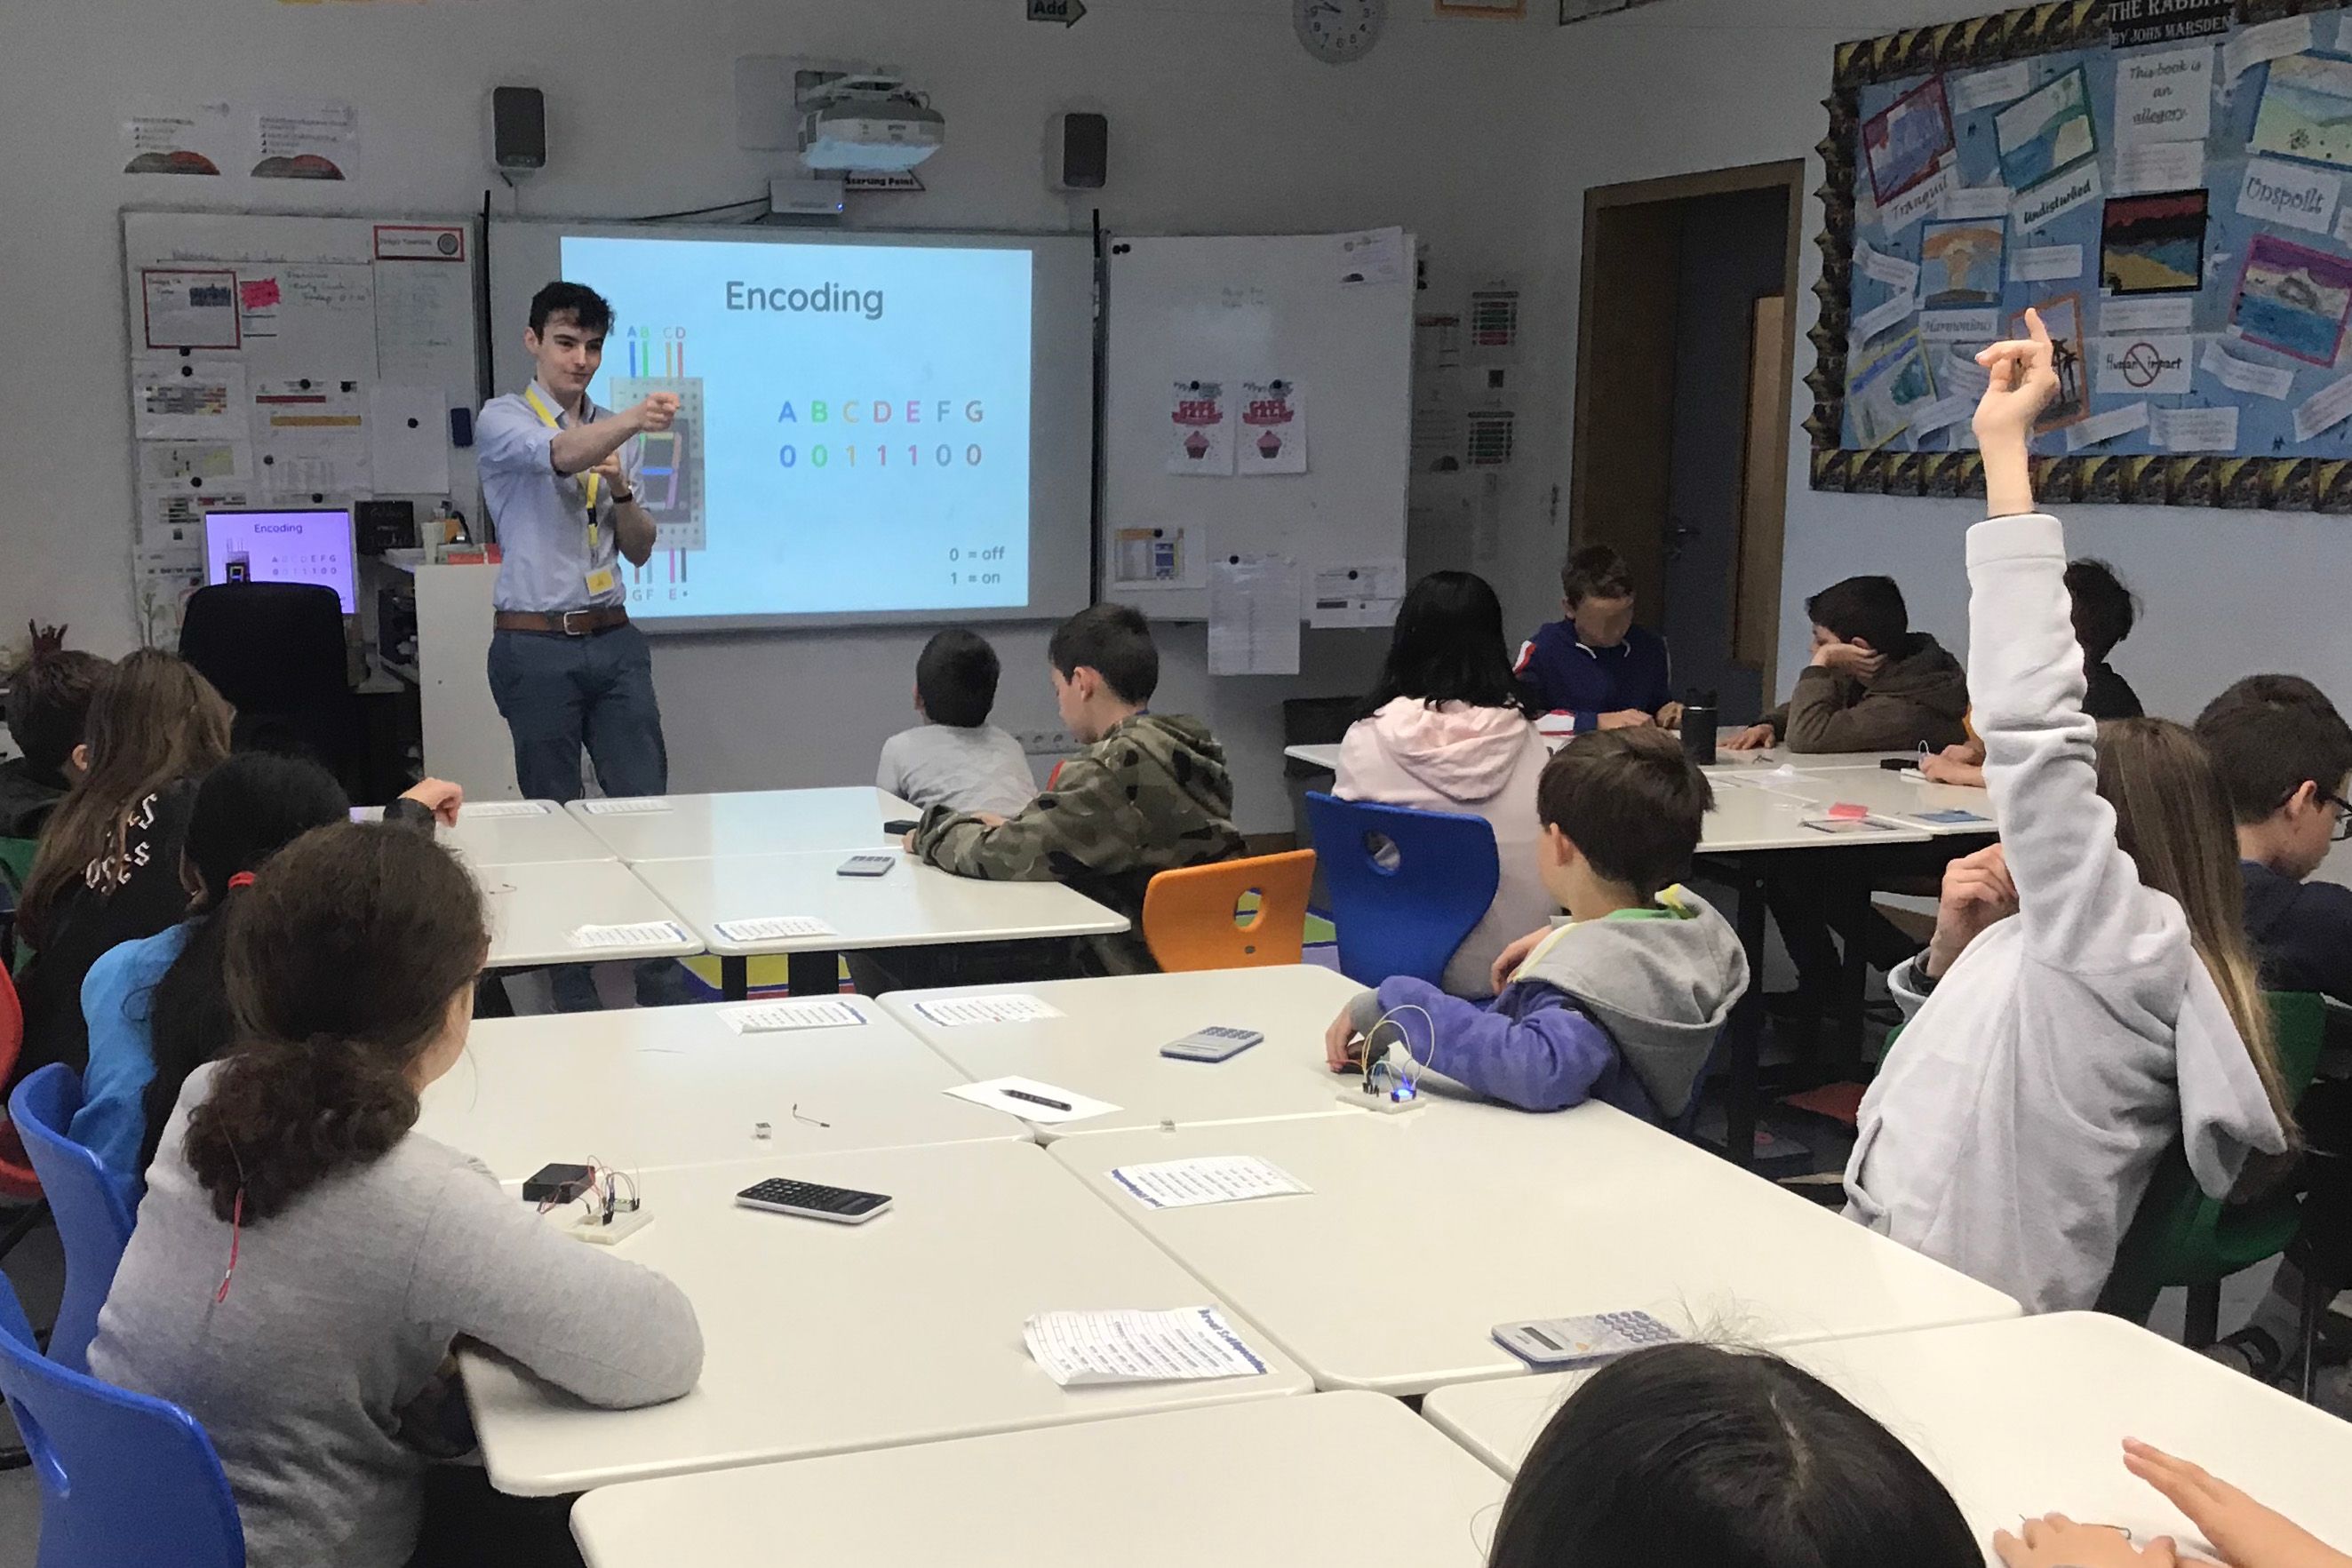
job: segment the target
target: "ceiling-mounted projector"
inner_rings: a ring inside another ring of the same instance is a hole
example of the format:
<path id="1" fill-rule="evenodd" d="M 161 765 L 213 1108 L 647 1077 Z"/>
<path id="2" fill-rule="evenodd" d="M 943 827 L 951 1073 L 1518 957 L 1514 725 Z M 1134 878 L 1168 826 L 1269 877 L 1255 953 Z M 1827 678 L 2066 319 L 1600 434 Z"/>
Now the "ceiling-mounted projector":
<path id="1" fill-rule="evenodd" d="M 945 117 L 929 106 L 927 95 L 910 89 L 902 78 L 881 74 L 803 71 L 796 73 L 796 107 L 799 112 L 800 162 L 809 170 L 898 173 L 915 168 L 943 145 Z"/>

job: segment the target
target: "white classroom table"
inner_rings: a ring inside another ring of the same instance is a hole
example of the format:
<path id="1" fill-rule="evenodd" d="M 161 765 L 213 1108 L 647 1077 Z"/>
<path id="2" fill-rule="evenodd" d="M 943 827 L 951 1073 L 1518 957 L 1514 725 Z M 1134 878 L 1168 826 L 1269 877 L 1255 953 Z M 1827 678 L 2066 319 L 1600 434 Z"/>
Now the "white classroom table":
<path id="1" fill-rule="evenodd" d="M 2016 1315 L 2010 1298 L 1627 1115 L 1597 1103 L 1549 1116 L 1444 1100 L 1400 1115 L 1357 1114 L 1065 1138 L 1046 1151 L 1081 1176 L 1106 1202 L 1268 1332 L 1325 1389 L 1357 1387 L 1404 1397 L 1449 1382 L 1524 1375 L 1526 1366 L 1490 1338 L 1498 1322 L 1640 1308 L 1685 1332 L 1715 1330 L 1768 1346 Z M 1150 1211 L 1109 1180 L 1111 1167 L 1180 1157 L 1257 1155 L 1312 1189 L 1309 1195 Z"/>
<path id="2" fill-rule="evenodd" d="M 549 801 L 505 802 L 469 803 L 460 809 L 459 821 L 454 827 L 435 826 L 435 841 L 478 866 L 615 860 L 617 856 L 556 803 Z M 355 808 L 352 814 L 355 821 L 381 821 L 383 808 Z M 539 808 L 528 815 L 508 814 L 508 810 L 520 804 Z M 486 815 L 482 804 L 495 804 L 502 810 Z"/>
<path id="3" fill-rule="evenodd" d="M 745 994 L 745 960 L 750 955 L 816 955 L 816 964 L 794 966 L 793 989 L 833 990 L 838 987 L 836 955 L 842 951 L 1002 940 L 1036 939 L 1125 932 L 1129 921 L 1057 882 L 999 882 L 950 875 L 894 848 L 892 869 L 878 878 L 852 878 L 837 874 L 845 856 L 840 850 L 698 860 L 667 860 L 642 862 L 634 868 L 650 887 L 677 909 L 709 952 L 722 956 L 722 989 L 731 998 Z M 814 915 L 835 927 L 831 936 L 738 940 L 718 929 L 724 922 L 787 915 Z"/>
<path id="4" fill-rule="evenodd" d="M 574 801 L 566 809 L 587 831 L 625 862 L 711 858 L 809 851 L 849 852 L 895 847 L 895 840 L 882 831 L 884 822 L 921 818 L 920 808 L 873 786 L 660 796 L 661 810 L 614 813 L 593 809 L 603 802 Z"/>
<path id="5" fill-rule="evenodd" d="M 2126 1322 L 2101 1313 L 2074 1312 L 1818 1343 L 1789 1352 L 1790 1358 L 1829 1382 L 1904 1439 L 1947 1485 L 1988 1551 L 1991 1531 L 2050 1511 L 2128 1527 L 2139 1540 L 2173 1534 L 2184 1552 L 2220 1560 L 2181 1514 L 2123 1468 L 2120 1439 L 2134 1436 L 2200 1464 L 2339 1548 L 2352 1546 L 2352 1426 Z M 1506 1477 L 1513 1475 L 1544 1424 L 1584 1373 L 1443 1387 L 1428 1396 L 1423 1414 Z"/>
<path id="6" fill-rule="evenodd" d="M 1287 758 L 1335 773 L 1340 748 L 1339 743 L 1294 745 L 1286 747 L 1284 755 Z"/>
<path id="7" fill-rule="evenodd" d="M 650 1173 L 642 1183 L 652 1222 L 620 1245 L 620 1255 L 664 1272 L 694 1301 L 707 1347 L 698 1390 L 670 1405 L 627 1412 L 595 1411 L 478 1352 L 461 1357 L 469 1401 L 490 1481 L 510 1495 L 550 1496 L 633 1479 L 1307 1392 L 1310 1381 L 1259 1329 L 1228 1309 L 1226 1320 L 1270 1368 L 1258 1377 L 1061 1389 L 1036 1366 L 1022 1343 L 1024 1321 L 1046 1310 L 1173 1309 L 1216 1304 L 1214 1295 L 1029 1144 L 999 1142 L 799 1156 Z M 731 1201 L 737 1190 L 775 1176 L 891 1194 L 895 1207 L 863 1225 L 847 1226 L 744 1208 Z"/>
<path id="8" fill-rule="evenodd" d="M 574 1504 L 572 1527 L 591 1568 L 673 1568 L 677 1564 L 859 1563 L 865 1568 L 1098 1568 L 1114 1562 L 1123 1568 L 1297 1568 L 1301 1564 L 1348 1564 L 1354 1568 L 1480 1568 L 1505 1489 L 1499 1480 L 1392 1399 L 1342 1393 L 1150 1416 L 601 1489 Z"/>
<path id="9" fill-rule="evenodd" d="M 485 894 L 493 933 L 487 967 L 495 968 L 689 956 L 703 951 L 701 943 L 662 899 L 615 860 L 494 865 L 472 862 L 467 867 Z M 626 925 L 657 921 L 672 923 L 675 937 L 621 946 L 582 947 L 569 941 L 570 933 L 585 924 Z"/>
<path id="10" fill-rule="evenodd" d="M 974 1081 L 1017 1073 L 1118 1104 L 1119 1111 L 1085 1122 L 1037 1126 L 1039 1139 L 1160 1126 L 1165 1121 L 1186 1124 L 1343 1113 L 1336 1091 L 1358 1081 L 1335 1077 L 1324 1063 L 1324 1031 L 1361 987 L 1328 968 L 1304 965 L 1192 973 L 1145 975 L 891 993 L 879 1005 Z M 1066 1016 L 1034 1022 L 942 1026 L 924 1017 L 916 1005 L 924 999 L 989 995 L 1033 995 Z M 1261 1043 L 1220 1064 L 1165 1059 L 1160 1046 L 1205 1025 L 1253 1028 L 1267 1037 Z"/>
<path id="11" fill-rule="evenodd" d="M 1869 765 L 1805 768 L 1785 776 L 1710 770 L 1719 800 L 1725 796 L 1769 795 L 1803 800 L 1824 814 L 1832 804 L 1846 802 L 1864 806 L 1878 820 L 1917 830 L 1932 837 L 1991 837 L 1996 831 L 1990 792 L 1981 787 L 1948 785 L 1927 781 L 1915 770 L 1896 772 Z M 1969 812 L 1983 821 L 1954 823 L 1925 821 L 1922 815 L 1956 810 Z"/>
<path id="12" fill-rule="evenodd" d="M 837 998 L 869 1020 L 864 1026 L 740 1034 L 726 1020 L 740 1004 L 645 1008 L 477 1021 L 460 1064 L 425 1092 L 418 1130 L 483 1160 L 501 1180 L 520 1180 L 549 1162 L 593 1163 L 631 1172 L 856 1149 L 1027 1137 L 1021 1122 L 944 1093 L 968 1080 L 866 998 Z"/>

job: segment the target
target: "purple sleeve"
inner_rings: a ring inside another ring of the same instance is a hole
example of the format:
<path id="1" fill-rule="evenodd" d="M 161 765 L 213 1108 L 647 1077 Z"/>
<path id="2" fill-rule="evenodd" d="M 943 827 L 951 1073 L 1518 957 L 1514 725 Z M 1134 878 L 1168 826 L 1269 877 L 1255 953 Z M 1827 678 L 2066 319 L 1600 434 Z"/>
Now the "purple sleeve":
<path id="1" fill-rule="evenodd" d="M 1391 1013 L 1391 1024 L 1403 1031 L 1414 1061 L 1487 1097 L 1530 1111 L 1557 1111 L 1582 1103 L 1616 1059 L 1615 1046 L 1595 1023 L 1568 1004 L 1564 994 L 1547 987 L 1538 988 L 1547 999 L 1517 1019 L 1485 1006 L 1450 997 L 1417 978 L 1391 977 L 1379 988 L 1380 1006 Z"/>

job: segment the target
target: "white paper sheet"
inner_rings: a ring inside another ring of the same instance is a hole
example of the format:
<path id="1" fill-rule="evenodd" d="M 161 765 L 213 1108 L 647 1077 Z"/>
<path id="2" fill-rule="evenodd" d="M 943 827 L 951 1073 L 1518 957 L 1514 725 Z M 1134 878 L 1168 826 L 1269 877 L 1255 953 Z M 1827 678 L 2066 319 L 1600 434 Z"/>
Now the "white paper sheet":
<path id="1" fill-rule="evenodd" d="M 1039 1124 L 1058 1124 L 1099 1117 L 1120 1110 L 1118 1105 L 1026 1077 L 1013 1075 L 950 1088 L 945 1093 Z"/>
<path id="2" fill-rule="evenodd" d="M 864 1026 L 868 1020 L 847 1002 L 835 998 L 814 997 L 758 1003 L 725 1009 L 721 1016 L 736 1033 L 760 1033 Z"/>
<path id="3" fill-rule="evenodd" d="M 403 495 L 442 494 L 449 489 L 449 475 L 446 394 L 432 388 L 378 385 L 372 389 L 368 419 L 373 488 L 380 494 Z"/>
<path id="4" fill-rule="evenodd" d="M 603 815 L 648 814 L 671 810 L 673 805 L 667 797 L 611 797 L 590 800 L 583 802 L 583 810 L 591 814 Z"/>
<path id="5" fill-rule="evenodd" d="M 1880 222 L 1888 234 L 1899 235 L 1918 221 L 1937 212 L 1950 189 L 1956 183 L 1948 162 L 1930 177 L 1880 208 Z"/>
<path id="6" fill-rule="evenodd" d="M 2202 141 L 2130 143 L 2116 149 L 2114 193 L 2119 195 L 2192 190 L 2204 185 L 2205 157 Z"/>
<path id="7" fill-rule="evenodd" d="M 333 499 L 367 497 L 373 493 L 368 435 L 363 423 L 351 427 L 274 429 L 256 443 L 257 483 L 266 495 L 295 499 L 315 496 Z"/>
<path id="8" fill-rule="evenodd" d="M 2219 342 L 2209 342 L 2199 367 L 2232 390 L 2283 401 L 2293 389 L 2293 372 L 2282 368 L 2263 365 L 2240 360 L 2223 350 Z"/>
<path id="9" fill-rule="evenodd" d="M 1898 294 L 1853 319 L 1849 341 L 1858 345 L 1865 343 L 1887 332 L 1906 319 L 1916 309 L 1916 299 L 1909 295 Z"/>
<path id="10" fill-rule="evenodd" d="M 1406 587 L 1406 563 L 1402 558 L 1370 558 L 1359 560 L 1318 565 L 1312 573 L 1307 608 L 1309 624 L 1318 629 L 1391 625 Z"/>
<path id="11" fill-rule="evenodd" d="M 2321 432 L 2333 427 L 2352 414 L 2352 377 L 2346 377 L 2321 390 L 2295 408 L 2292 418 L 2296 441 L 2307 441 Z"/>
<path id="12" fill-rule="evenodd" d="M 924 998 L 914 1003 L 917 1012 L 932 1023 L 949 1028 L 1036 1021 L 1066 1016 L 1059 1009 L 1026 993 Z"/>
<path id="13" fill-rule="evenodd" d="M 182 358 L 175 356 L 138 356 L 131 371 L 135 435 L 141 439 L 201 440 L 206 438 L 238 439 L 247 432 L 247 381 L 244 367 L 236 362 Z"/>
<path id="14" fill-rule="evenodd" d="M 1206 1306 L 1163 1312 L 1116 1311 L 1045 1312 L 1030 1318 L 1024 1327 L 1024 1343 L 1042 1370 L 1061 1387 L 1264 1375 L 1268 1367 L 1227 1324 L 1217 1309 Z"/>
<path id="15" fill-rule="evenodd" d="M 1155 1209 L 1220 1204 L 1307 1193 L 1312 1190 L 1284 1171 L 1258 1156 L 1231 1155 L 1186 1158 L 1112 1168 L 1109 1176 L 1145 1207 Z"/>
<path id="16" fill-rule="evenodd" d="M 1917 328 L 1922 343 L 1964 343 L 1970 353 L 2003 337 L 2000 312 L 1995 308 L 1932 310 L 1922 312 Z"/>
<path id="17" fill-rule="evenodd" d="M 2285 163 L 2275 159 L 2249 159 L 2235 206 L 2238 213 L 2263 222 L 2277 223 L 2323 235 L 2331 232 L 2342 190 L 2341 177 L 2326 171 Z"/>
<path id="18" fill-rule="evenodd" d="M 1950 396 L 1968 398 L 1972 402 L 1980 399 L 1990 383 L 1990 371 L 1975 362 L 1972 351 L 1957 347 L 1948 351 L 1944 361 L 1937 369 L 1937 383 Z"/>
<path id="19" fill-rule="evenodd" d="M 2090 416 L 2065 429 L 2065 444 L 2069 452 L 2076 452 L 2143 428 L 2148 423 L 2149 408 L 2147 402 L 2140 402 Z"/>
<path id="20" fill-rule="evenodd" d="M 251 447 L 247 442 L 217 440 L 197 442 L 145 441 L 139 444 L 140 474 L 142 484 L 196 490 L 190 481 L 201 479 L 205 490 L 247 487 L 254 470 Z"/>
<path id="21" fill-rule="evenodd" d="M 2150 428 L 2155 444 L 2169 452 L 2230 453 L 2236 449 L 2241 411 L 2235 406 L 2158 409 L 2151 411 Z"/>
<path id="22" fill-rule="evenodd" d="M 359 128 L 356 111 L 348 101 L 321 99 L 280 100 L 258 106 L 253 118 L 258 160 L 249 171 L 255 178 L 305 179 L 349 181 L 358 177 Z"/>
<path id="23" fill-rule="evenodd" d="M 1410 269 L 1402 227 L 1392 227 L 1338 235 L 1331 237 L 1337 280 L 1346 287 L 1392 285 L 1405 282 Z"/>
<path id="24" fill-rule="evenodd" d="M 1979 220 L 2006 216 L 2013 205 L 2013 193 L 2006 185 L 1995 183 L 1979 186 L 1966 186 L 1955 183 L 1948 187 L 1938 205 L 1937 215 L 1945 220 Z"/>
<path id="25" fill-rule="evenodd" d="M 618 925 L 591 924 L 576 927 L 567 936 L 570 946 L 585 949 L 647 946 L 691 941 L 686 933 L 674 923 L 666 920 Z"/>
<path id="26" fill-rule="evenodd" d="M 1973 396 L 1957 392 L 1934 402 L 1914 407 L 1909 413 L 1909 427 L 1914 436 L 1925 436 L 1969 420 L 1981 394 Z"/>
<path id="27" fill-rule="evenodd" d="M 1297 381 L 1273 377 L 1265 381 L 1244 380 L 1240 384 L 1234 451 L 1236 474 L 1242 476 L 1304 474 L 1308 470 L 1307 413 L 1305 391 Z"/>
<path id="28" fill-rule="evenodd" d="M 1210 379 L 1186 378 L 1171 380 L 1165 467 L 1169 473 L 1212 477 L 1230 476 L 1234 471 L 1234 410 L 1223 382 Z"/>
<path id="29" fill-rule="evenodd" d="M 1297 674 L 1300 669 L 1301 587 L 1298 565 L 1286 557 L 1253 555 L 1223 558 L 1212 563 L 1210 574 L 1210 615 L 1207 637 L 1209 672 L 1212 675 Z"/>
<path id="30" fill-rule="evenodd" d="M 376 334 L 379 349 L 379 375 L 384 382 L 397 385 L 436 386 L 452 366 L 470 366 L 474 350 L 467 329 L 472 269 L 460 262 L 379 259 L 374 267 Z"/>
<path id="31" fill-rule="evenodd" d="M 125 113 L 120 124 L 125 158 L 123 173 L 217 177 L 232 171 L 231 105 L 226 101 L 184 104 L 138 104 Z"/>
<path id="32" fill-rule="evenodd" d="M 2084 247 L 2080 245 L 2031 247 L 2011 250 L 2009 259 L 2009 276 L 2011 281 L 2047 281 L 2077 277 L 2082 275 L 2084 259 Z"/>
<path id="33" fill-rule="evenodd" d="M 2094 392 L 2100 395 L 2179 395 L 2191 391 L 2194 340 L 2186 334 L 2126 333 L 2093 340 L 2092 351 L 2095 365 Z"/>
<path id="34" fill-rule="evenodd" d="M 780 915 L 740 919 L 716 923 L 715 931 L 734 943 L 838 936 L 835 927 L 821 918 L 808 915 Z"/>
<path id="35" fill-rule="evenodd" d="M 2313 45 L 2312 17 L 2307 14 L 2254 26 L 2239 27 L 2221 48 L 2222 80 L 2232 85 L 2254 64 L 2304 52 Z"/>
<path id="36" fill-rule="evenodd" d="M 2015 101 L 2032 89 L 2031 61 L 2021 59 L 2000 66 L 1948 78 L 1950 112 L 1961 116 L 1987 107 Z"/>
<path id="37" fill-rule="evenodd" d="M 203 542 L 203 517 L 205 510 L 241 507 L 250 505 L 250 497 L 241 491 L 210 486 L 201 492 L 182 484 L 168 484 L 150 481 L 142 483 L 140 509 L 136 530 L 136 545 L 142 549 L 157 550 L 179 548 L 199 552 Z"/>
<path id="38" fill-rule="evenodd" d="M 2215 49 L 2209 44 L 2158 54 L 2116 56 L 2114 123 L 2118 141 L 2127 146 L 2135 142 L 2194 143 L 2201 145 L 2210 132 Z"/>
<path id="39" fill-rule="evenodd" d="M 2193 322 L 2194 297 L 2188 295 L 2109 298 L 2102 300 L 2097 323 L 2102 331 L 2108 334 L 2189 331 Z"/>
<path id="40" fill-rule="evenodd" d="M 1865 275 L 1887 286 L 1899 295 L 1910 296 L 1916 293 L 1919 277 L 1919 267 L 1916 263 L 1879 252 L 1864 242 L 1857 244 L 1855 260 L 1857 265 Z"/>
<path id="41" fill-rule="evenodd" d="M 2029 234 L 2041 229 L 2057 218 L 2082 206 L 2097 203 L 2102 198 L 2102 184 L 2096 161 L 2087 161 L 2016 196 L 2012 211 L 2012 222 L 2019 234 Z"/>
<path id="42" fill-rule="evenodd" d="M 1122 528 L 1115 531 L 1111 543 L 1111 579 L 1114 587 L 1128 590 L 1146 590 L 1197 588 L 1202 585 L 1200 552 L 1181 525 Z"/>
<path id="43" fill-rule="evenodd" d="M 184 349 L 239 350 L 241 340 L 234 270 L 224 268 L 142 268 L 143 347 L 149 350 Z"/>

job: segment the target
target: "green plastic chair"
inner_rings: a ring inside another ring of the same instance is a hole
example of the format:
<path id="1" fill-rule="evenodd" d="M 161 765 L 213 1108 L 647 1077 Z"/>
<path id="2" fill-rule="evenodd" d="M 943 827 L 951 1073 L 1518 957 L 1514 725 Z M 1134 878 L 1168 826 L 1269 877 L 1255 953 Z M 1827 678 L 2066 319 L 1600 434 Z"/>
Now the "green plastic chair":
<path id="1" fill-rule="evenodd" d="M 2285 1252 L 2300 1226 L 2300 1207 L 2292 1193 L 2231 1205 L 2205 1196 L 2190 1171 L 2184 1150 L 2177 1143 L 2159 1166 L 2123 1239 L 2098 1309 L 2144 1323 L 2163 1288 L 2181 1285 L 2189 1292 L 2184 1322 L 2184 1343 L 2201 1351 L 2219 1338 L 2220 1283 L 2229 1276 Z M 2326 1001 L 2316 993 L 2267 993 L 2285 1092 L 2298 1100 L 2316 1071 L 2326 1034 Z"/>

